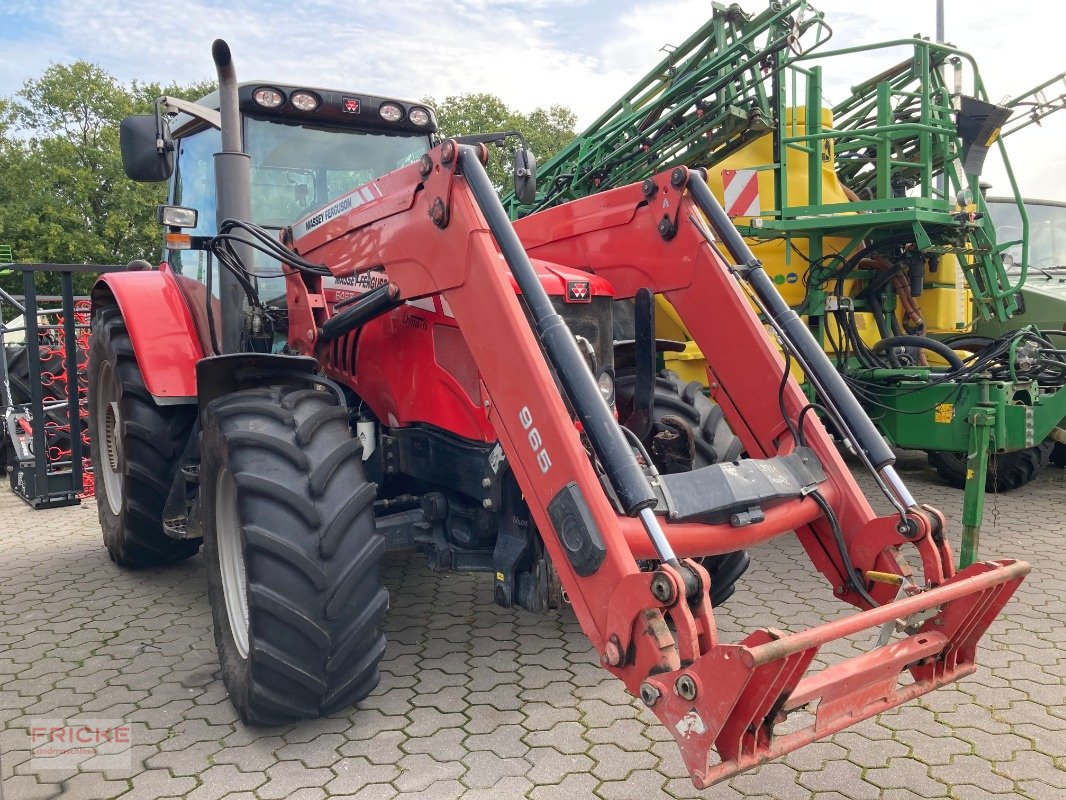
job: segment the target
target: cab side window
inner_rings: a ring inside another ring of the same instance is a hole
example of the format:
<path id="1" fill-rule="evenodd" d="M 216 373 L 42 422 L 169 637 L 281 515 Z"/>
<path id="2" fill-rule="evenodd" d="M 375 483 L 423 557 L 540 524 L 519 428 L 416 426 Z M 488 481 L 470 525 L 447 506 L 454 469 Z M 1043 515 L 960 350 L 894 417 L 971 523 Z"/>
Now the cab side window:
<path id="1" fill-rule="evenodd" d="M 214 154 L 221 150 L 221 133 L 213 128 L 208 128 L 182 138 L 178 144 L 177 164 L 173 181 L 170 202 L 176 205 L 193 208 L 198 211 L 198 221 L 196 229 L 186 231 L 194 236 L 213 236 L 216 231 L 216 214 Z M 175 271 L 202 282 L 206 282 L 207 254 L 201 250 L 174 250 L 167 253 L 168 260 Z"/>

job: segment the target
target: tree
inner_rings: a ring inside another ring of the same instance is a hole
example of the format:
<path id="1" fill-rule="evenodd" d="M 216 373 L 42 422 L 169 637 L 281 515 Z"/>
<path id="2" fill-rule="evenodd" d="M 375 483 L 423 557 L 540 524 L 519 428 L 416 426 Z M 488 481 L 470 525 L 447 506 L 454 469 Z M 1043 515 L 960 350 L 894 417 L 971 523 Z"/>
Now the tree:
<path id="1" fill-rule="evenodd" d="M 118 144 L 118 126 L 124 115 L 151 112 L 155 98 L 162 93 L 193 100 L 214 89 L 206 80 L 187 86 L 132 83 L 126 86 L 97 65 L 78 60 L 70 64 L 53 64 L 38 78 L 28 80 L 16 96 L 0 101 L 0 242 L 11 245 L 18 261 L 54 263 L 126 263 L 134 258 L 153 258 L 160 250 L 159 230 L 154 221 L 154 206 L 166 197 L 163 185 L 133 183 L 124 176 Z M 95 277 L 90 274 L 77 278 L 77 291 L 87 293 Z M 22 293 L 16 276 L 4 276 L 3 287 Z M 44 278 L 39 289 L 50 291 L 58 290 L 58 281 Z"/>
<path id="2" fill-rule="evenodd" d="M 442 137 L 515 130 L 521 133 L 540 163 L 545 161 L 573 139 L 575 135 L 576 116 L 568 107 L 556 105 L 546 109 L 539 107 L 527 114 L 511 109 L 497 96 L 486 93 L 470 93 L 445 97 L 440 103 L 428 97 L 424 102 L 436 109 L 439 129 Z M 489 174 L 495 185 L 505 193 L 510 191 L 510 174 L 514 144 L 510 142 L 505 150 L 493 148 L 490 152 Z"/>

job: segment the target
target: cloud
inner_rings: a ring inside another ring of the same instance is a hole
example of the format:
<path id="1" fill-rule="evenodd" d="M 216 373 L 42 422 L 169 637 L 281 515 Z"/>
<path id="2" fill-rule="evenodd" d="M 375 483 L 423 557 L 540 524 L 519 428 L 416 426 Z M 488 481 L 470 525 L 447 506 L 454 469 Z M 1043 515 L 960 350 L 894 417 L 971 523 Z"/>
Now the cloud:
<path id="1" fill-rule="evenodd" d="M 157 0 L 150 9 L 132 0 L 49 0 L 39 3 L 5 3 L 0 16 L 0 95 L 12 94 L 26 78 L 39 75 L 50 62 L 82 58 L 96 62 L 123 80 L 182 82 L 213 76 L 209 43 L 218 36 L 231 42 L 240 75 L 412 98 L 485 91 L 522 110 L 554 104 L 570 106 L 578 115 L 580 127 L 589 124 L 660 60 L 663 44 L 678 45 L 709 18 L 711 4 L 704 0 L 456 0 L 437 4 L 416 0 Z M 1008 14 L 999 0 L 971 0 L 965 4 L 947 2 L 947 38 L 976 56 L 992 99 L 1014 95 L 1063 69 L 1059 39 L 1066 13 L 1059 4 L 1013 4 Z M 833 48 L 934 31 L 934 5 L 928 0 L 898 0 L 891 4 L 860 4 L 847 0 L 813 0 L 815 6 L 825 11 L 835 30 Z M 1066 160 L 1065 112 L 1008 140 L 1024 192 L 1061 199 Z M 825 95 L 831 101 L 846 96 L 850 86 L 901 59 L 901 53 L 859 56 L 826 76 Z M 989 175 L 999 191 L 1007 186 L 1003 171 L 990 162 Z M 741 0 L 748 12 L 765 9 L 765 0 Z"/>

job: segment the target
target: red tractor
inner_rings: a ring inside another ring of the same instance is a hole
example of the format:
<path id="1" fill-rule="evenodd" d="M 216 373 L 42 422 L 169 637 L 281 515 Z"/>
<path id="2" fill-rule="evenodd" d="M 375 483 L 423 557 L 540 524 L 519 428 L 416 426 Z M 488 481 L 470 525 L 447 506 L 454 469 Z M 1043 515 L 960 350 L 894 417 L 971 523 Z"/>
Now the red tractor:
<path id="1" fill-rule="evenodd" d="M 170 202 L 158 211 L 168 239 L 163 266 L 105 276 L 95 288 L 89 383 L 99 512 L 109 553 L 123 567 L 187 558 L 203 544 L 224 685 L 244 721 L 273 724 L 357 703 L 374 688 L 385 644 L 381 624 L 387 601 L 378 562 L 389 548 L 421 548 L 434 568 L 492 572 L 496 603 L 539 611 L 567 598 L 602 662 L 671 729 L 698 787 L 720 780 L 973 672 L 977 642 L 1030 568 L 1020 561 L 985 562 L 955 574 L 941 514 L 913 499 L 893 469 L 893 455 L 716 203 L 700 173 L 679 168 L 646 181 L 536 214 L 511 226 L 484 167 L 487 136 L 437 142 L 433 112 L 422 105 L 360 94 L 266 84 L 237 84 L 228 46 L 213 46 L 221 91 L 195 105 L 161 97 L 155 116 L 127 118 L 122 127 L 123 162 L 132 179 L 170 181 Z M 760 629 L 735 645 L 718 641 L 711 605 L 726 598 L 747 564 L 746 547 L 793 531 L 840 598 L 862 612 L 797 634 Z M 711 396 L 656 369 L 657 353 L 676 344 L 654 338 L 653 294 L 665 293 L 708 359 Z M 859 455 L 896 511 L 880 518 L 873 512 L 815 410 Z M 878 626 L 883 634 L 869 652 L 805 677 L 821 644 Z M 813 410 L 791 377 L 764 323 L 828 401 Z M 514 176 L 518 193 L 532 191 L 535 164 L 519 147 Z M 814 713 L 811 726 L 776 736 L 774 726 L 801 707 Z M 903 557 L 905 545 L 922 561 L 918 580 Z"/>

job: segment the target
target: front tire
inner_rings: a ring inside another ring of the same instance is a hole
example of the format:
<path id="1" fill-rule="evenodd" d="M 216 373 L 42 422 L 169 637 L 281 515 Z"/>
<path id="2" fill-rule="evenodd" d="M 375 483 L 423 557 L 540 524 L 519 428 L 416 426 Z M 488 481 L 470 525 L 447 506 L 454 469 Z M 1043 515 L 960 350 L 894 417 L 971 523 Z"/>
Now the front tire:
<path id="1" fill-rule="evenodd" d="M 378 684 L 378 664 L 386 648 L 381 622 L 389 599 L 379 576 L 385 538 L 376 531 L 373 515 L 374 485 L 365 480 L 359 441 L 349 434 L 347 412 L 330 393 L 316 390 L 271 388 L 236 392 L 211 402 L 203 414 L 199 504 L 215 639 L 225 685 L 241 719 L 247 723 L 274 725 L 347 707 L 366 697 Z"/>
<path id="2" fill-rule="evenodd" d="M 735 460 L 741 456 L 743 445 L 729 427 L 721 408 L 704 394 L 702 385 L 694 381 L 686 384 L 674 371 L 664 370 L 656 376 L 652 398 L 650 430 L 643 442 L 659 471 L 666 474 L 693 470 L 714 463 Z M 751 565 L 747 551 L 740 551 L 704 557 L 699 561 L 707 570 L 711 579 L 711 602 L 716 608 L 734 594 L 736 583 Z M 635 376 L 629 372 L 618 375 L 616 393 L 620 419 L 626 419 L 632 410 Z"/>
<path id="3" fill-rule="evenodd" d="M 93 316 L 89 358 L 89 424 L 93 442 L 91 450 L 98 512 L 105 545 L 112 560 L 123 567 L 143 567 L 167 564 L 185 559 L 198 552 L 200 539 L 173 539 L 164 532 L 162 518 L 164 506 L 195 420 L 196 408 L 192 405 L 159 406 L 147 390 L 120 310 L 112 306 L 97 309 Z"/>

